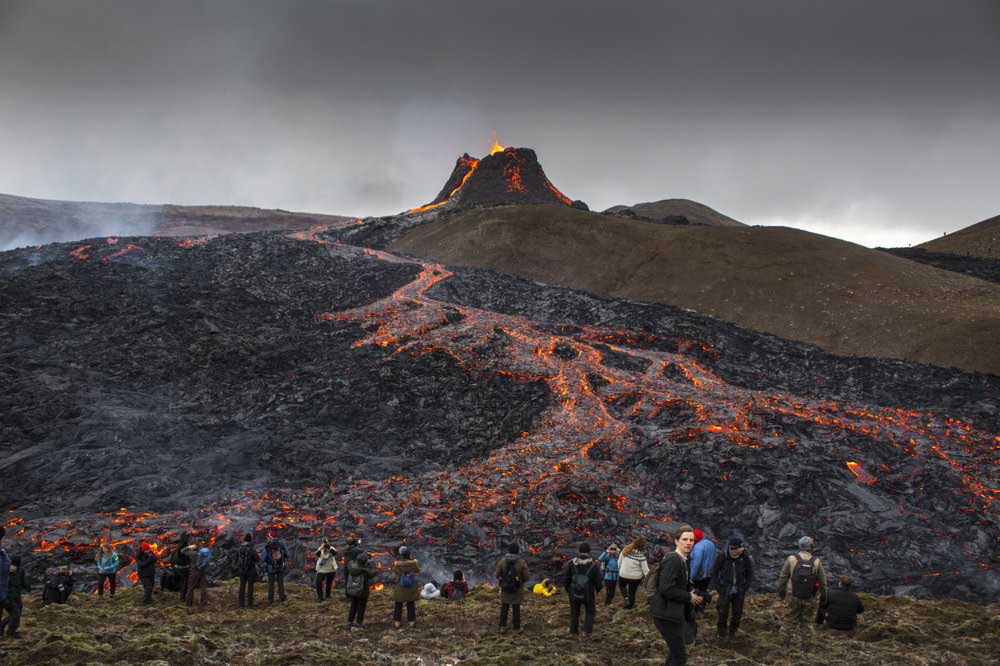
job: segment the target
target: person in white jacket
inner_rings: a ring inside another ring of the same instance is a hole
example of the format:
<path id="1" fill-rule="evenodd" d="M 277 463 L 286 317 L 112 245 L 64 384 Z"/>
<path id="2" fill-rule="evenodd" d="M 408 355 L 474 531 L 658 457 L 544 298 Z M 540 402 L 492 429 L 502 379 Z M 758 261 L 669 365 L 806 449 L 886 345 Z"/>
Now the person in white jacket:
<path id="1" fill-rule="evenodd" d="M 649 565 L 645 554 L 646 542 L 643 537 L 637 537 L 633 542 L 624 548 L 618 558 L 619 572 L 619 585 L 624 598 L 624 608 L 629 609 L 634 607 L 636 593 L 643 579 L 649 572 Z"/>
<path id="2" fill-rule="evenodd" d="M 322 603 L 329 598 L 335 582 L 335 577 L 338 567 L 336 560 L 337 550 L 331 546 L 328 539 L 324 538 L 319 548 L 315 551 L 316 561 L 316 576 L 315 585 L 318 603 Z"/>

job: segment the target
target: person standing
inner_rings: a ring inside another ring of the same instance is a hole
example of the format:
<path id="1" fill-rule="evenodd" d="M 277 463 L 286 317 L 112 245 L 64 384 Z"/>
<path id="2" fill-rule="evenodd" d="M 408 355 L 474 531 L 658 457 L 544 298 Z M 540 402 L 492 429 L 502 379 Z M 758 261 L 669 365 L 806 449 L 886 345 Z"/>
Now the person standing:
<path id="1" fill-rule="evenodd" d="M 24 571 L 21 565 L 21 556 L 11 556 L 10 561 L 7 595 L 7 607 L 9 618 L 0 621 L 0 636 L 2 636 L 5 628 L 8 636 L 15 639 L 22 638 L 18 631 L 23 610 L 23 593 L 31 591 Z"/>
<path id="2" fill-rule="evenodd" d="M 211 558 L 211 551 L 203 541 L 199 540 L 186 548 L 187 554 L 192 562 L 185 600 L 187 607 L 193 607 L 195 590 L 200 588 L 200 607 L 205 607 L 207 603 L 207 590 L 208 584 L 207 571 Z"/>
<path id="3" fill-rule="evenodd" d="M 350 630 L 362 629 L 367 605 L 370 593 L 370 586 L 376 574 L 376 568 L 368 553 L 362 551 L 356 554 L 347 566 L 347 576 L 345 584 L 345 594 L 350 600 L 350 606 L 348 618 L 348 625 Z"/>
<path id="4" fill-rule="evenodd" d="M 11 560 L 6 551 L 3 549 L 2 544 L 6 531 L 5 527 L 0 524 L 0 622 L 2 622 L 4 613 L 12 616 L 13 610 L 13 605 L 9 598 L 10 572 Z"/>
<path id="5" fill-rule="evenodd" d="M 152 598 L 155 581 L 157 558 L 148 542 L 143 541 L 140 546 L 140 550 L 136 557 L 137 571 L 138 579 L 143 588 L 143 606 L 152 606 Z"/>
<path id="6" fill-rule="evenodd" d="M 275 537 L 274 532 L 268 534 L 267 542 L 265 546 L 263 559 L 265 563 L 268 582 L 268 604 L 273 604 L 274 600 L 275 584 L 277 583 L 280 603 L 285 603 L 287 599 L 284 584 L 288 563 L 288 551 L 285 545 Z"/>
<path id="7" fill-rule="evenodd" d="M 619 580 L 624 598 L 624 608 L 629 609 L 634 608 L 636 592 L 643 579 L 649 572 L 649 565 L 645 554 L 646 540 L 642 537 L 638 537 L 624 548 L 618 558 Z"/>
<path id="8" fill-rule="evenodd" d="M 695 544 L 694 530 L 689 525 L 683 525 L 674 532 L 675 551 L 666 555 L 659 566 L 654 592 L 650 597 L 650 613 L 657 628 L 667 645 L 668 651 L 665 666 L 684 666 L 687 662 L 687 651 L 685 641 L 685 627 L 694 617 L 693 606 L 703 603 L 703 598 L 691 589 L 688 571 L 688 559 Z"/>
<path id="9" fill-rule="evenodd" d="M 751 556 L 747 553 L 742 537 L 738 535 L 734 535 L 729 538 L 726 550 L 718 554 L 712 568 L 711 580 L 718 594 L 718 603 L 717 636 L 721 641 L 734 638 L 741 622 L 745 598 L 753 579 L 753 565 Z"/>
<path id="10" fill-rule="evenodd" d="M 257 568 L 260 558 L 253 543 L 253 537 L 252 533 L 246 533 L 237 553 L 237 570 L 239 577 L 238 608 L 254 608 L 254 585 L 258 577 Z"/>
<path id="11" fill-rule="evenodd" d="M 349 564 L 359 555 L 363 552 L 360 540 L 352 536 L 347 539 L 346 546 L 343 557 L 344 584 L 346 588 L 347 579 L 349 574 Z"/>
<path id="12" fill-rule="evenodd" d="M 619 551 L 619 546 L 613 543 L 599 556 L 598 561 L 603 565 L 603 571 L 604 585 L 606 594 L 604 606 L 611 605 L 618 585 L 619 575 L 618 563 Z"/>
<path id="13" fill-rule="evenodd" d="M 712 539 L 707 537 L 701 530 L 695 528 L 695 545 L 691 551 L 690 562 L 690 577 L 693 588 L 708 602 L 708 597 L 707 593 L 710 587 L 711 579 L 711 573 L 716 557 L 716 547 Z M 699 610 L 704 611 L 704 603 Z"/>
<path id="14" fill-rule="evenodd" d="M 570 623 L 569 634 L 579 635 L 579 611 L 584 610 L 583 637 L 586 641 L 591 637 L 596 617 L 596 597 L 602 586 L 601 566 L 591 558 L 589 543 L 580 543 L 577 555 L 566 563 L 562 576 L 563 585 L 568 594 L 570 605 Z"/>
<path id="15" fill-rule="evenodd" d="M 113 546 L 109 543 L 104 543 L 100 547 L 95 557 L 98 575 L 98 595 L 103 598 L 104 590 L 104 582 L 107 581 L 109 586 L 109 597 L 114 598 L 117 585 L 116 575 L 120 564 L 120 558 Z"/>
<path id="16" fill-rule="evenodd" d="M 856 627 L 858 617 L 864 610 L 860 597 L 852 589 L 852 579 L 847 576 L 841 576 L 837 588 L 829 590 L 826 601 L 823 607 L 826 612 L 826 622 L 831 628 L 842 631 L 851 631 Z"/>
<path id="17" fill-rule="evenodd" d="M 421 571 L 418 561 L 410 557 L 410 552 L 408 546 L 400 546 L 398 553 L 399 559 L 394 562 L 392 569 L 392 573 L 395 578 L 395 585 L 392 592 L 392 599 L 394 603 L 394 626 L 397 630 L 401 628 L 403 608 L 405 603 L 407 614 L 407 619 L 410 627 L 414 627 L 416 620 L 415 603 L 419 599 L 420 591 L 416 575 Z"/>
<path id="18" fill-rule="evenodd" d="M 811 646 L 815 633 L 815 618 L 817 614 L 818 606 L 826 602 L 827 592 L 827 579 L 821 561 L 812 554 L 814 543 L 812 538 L 804 536 L 798 540 L 799 551 L 786 559 L 781 571 L 778 584 L 778 596 L 785 604 L 785 614 L 781 629 L 782 636 L 786 647 L 790 648 L 797 642 L 800 650 L 807 651 Z M 819 605 L 817 601 L 817 591 L 819 598 Z"/>
<path id="19" fill-rule="evenodd" d="M 186 554 L 186 550 L 189 546 L 191 537 L 188 533 L 182 533 L 180 537 L 177 545 L 171 556 L 170 562 L 172 571 L 175 575 L 178 586 L 178 592 L 182 601 L 186 600 L 188 583 L 190 575 L 190 557 Z"/>
<path id="20" fill-rule="evenodd" d="M 317 596 L 317 603 L 321 603 L 329 598 L 334 585 L 337 568 L 336 556 L 338 551 L 330 545 L 328 538 L 324 538 L 319 547 L 315 552 L 316 560 L 315 570 L 316 574 L 315 584 Z"/>
<path id="21" fill-rule="evenodd" d="M 511 543 L 508 547 L 507 552 L 499 561 L 494 572 L 497 579 L 500 592 L 500 618 L 499 629 L 502 633 L 507 631 L 508 623 L 508 615 L 512 612 L 513 627 L 515 631 L 521 631 L 521 607 L 523 600 L 523 588 L 528 576 L 528 569 L 526 561 L 519 554 L 519 547 L 517 543 Z"/>

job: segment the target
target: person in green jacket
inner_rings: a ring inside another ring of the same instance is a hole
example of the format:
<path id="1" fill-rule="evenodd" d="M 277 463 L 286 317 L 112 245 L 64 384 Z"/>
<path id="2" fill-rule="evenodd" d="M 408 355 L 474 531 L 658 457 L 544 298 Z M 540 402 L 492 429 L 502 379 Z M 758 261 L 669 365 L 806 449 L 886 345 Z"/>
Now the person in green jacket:
<path id="1" fill-rule="evenodd" d="M 354 630 L 363 628 L 365 613 L 370 592 L 370 585 L 376 574 L 376 568 L 367 552 L 362 551 L 353 558 L 347 566 L 348 570 L 345 586 L 345 593 L 350 600 L 348 623 L 349 629 Z"/>
<path id="2" fill-rule="evenodd" d="M 392 598 L 394 602 L 394 628 L 401 629 L 403 605 L 406 605 L 408 623 L 411 627 L 415 625 L 416 618 L 415 605 L 420 595 L 420 587 L 417 580 L 417 575 L 421 570 L 417 561 L 411 558 L 409 548 L 401 545 L 398 552 L 399 559 L 394 562 L 391 572 L 395 580 L 395 584 L 392 593 Z"/>
<path id="3" fill-rule="evenodd" d="M 0 622 L 0 635 L 4 634 L 4 629 L 8 630 L 7 635 L 12 638 L 22 638 L 18 631 L 23 609 L 22 593 L 31 591 L 22 566 L 20 556 L 11 556 L 10 561 L 10 576 L 8 582 L 9 617 Z"/>

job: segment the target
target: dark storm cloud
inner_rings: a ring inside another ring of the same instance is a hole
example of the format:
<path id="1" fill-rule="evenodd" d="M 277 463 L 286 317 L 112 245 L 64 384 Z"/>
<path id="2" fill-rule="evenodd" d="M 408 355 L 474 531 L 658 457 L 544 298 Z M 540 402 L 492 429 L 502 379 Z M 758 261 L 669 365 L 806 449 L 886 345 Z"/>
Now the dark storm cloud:
<path id="1" fill-rule="evenodd" d="M 915 243 L 1000 212 L 994 185 L 1000 166 L 1000 6 L 995 2 L 846 1 L 730 2 L 508 2 L 489 7 L 467 2 L 264 2 L 258 3 L 0 2 L 0 192 L 59 198 L 188 203 L 235 203 L 339 213 L 378 214 L 397 211 L 433 198 L 460 152 L 483 153 L 492 129 L 506 142 L 534 147 L 557 186 L 597 208 L 669 197 L 693 197 L 745 222 L 794 224 L 867 243 Z"/>

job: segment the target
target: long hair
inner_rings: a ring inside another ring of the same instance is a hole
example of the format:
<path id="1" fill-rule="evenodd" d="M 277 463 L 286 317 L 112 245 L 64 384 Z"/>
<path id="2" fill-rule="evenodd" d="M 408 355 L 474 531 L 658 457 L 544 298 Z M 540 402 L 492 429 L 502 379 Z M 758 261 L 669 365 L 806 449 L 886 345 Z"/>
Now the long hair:
<path id="1" fill-rule="evenodd" d="M 646 547 L 646 541 L 644 537 L 640 536 L 626 546 L 621 552 L 621 556 L 627 556 L 631 553 L 637 550 L 643 552 Z"/>

